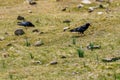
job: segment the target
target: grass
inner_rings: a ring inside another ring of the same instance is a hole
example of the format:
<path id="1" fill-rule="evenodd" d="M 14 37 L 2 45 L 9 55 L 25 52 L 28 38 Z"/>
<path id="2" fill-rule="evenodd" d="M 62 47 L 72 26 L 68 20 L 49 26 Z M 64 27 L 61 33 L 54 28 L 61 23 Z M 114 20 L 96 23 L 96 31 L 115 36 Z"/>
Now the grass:
<path id="1" fill-rule="evenodd" d="M 108 15 L 104 9 L 96 9 L 93 13 L 89 13 L 85 10 L 90 6 L 95 6 L 99 3 L 94 2 L 94 3 L 90 5 L 86 5 L 85 8 L 79 10 L 75 8 L 80 2 L 81 1 L 75 0 L 64 0 L 61 2 L 55 2 L 55 0 L 38 0 L 36 6 L 31 6 L 26 3 L 22 0 L 17 1 L 15 0 L 6 1 L 0 0 L 0 37 L 4 37 L 6 39 L 2 41 L 0 41 L 0 80 L 42 80 L 97 80 L 113 80 L 115 79 L 120 80 L 119 73 L 120 75 L 120 67 L 119 69 L 120 64 L 119 61 L 114 62 L 110 63 L 103 63 L 101 60 L 106 57 L 120 56 L 120 34 L 120 23 L 119 25 L 120 18 L 120 12 L 119 8 L 120 0 L 115 0 L 110 6 L 111 11 Z M 71 21 L 70 26 L 69 26 L 71 29 L 77 26 L 83 25 L 87 22 L 91 22 L 91 27 L 85 32 L 85 36 L 79 37 L 77 33 L 70 33 L 69 31 L 63 32 L 63 28 L 69 25 L 62 23 L 65 19 L 70 19 Z M 16 17 L 19 15 L 25 16 L 26 19 L 32 22 L 37 27 L 33 28 L 26 29 L 22 27 L 16 25 L 17 22 Z M 101 45 L 101 49 L 92 51 L 91 50 L 87 50 L 86 46 L 89 45 L 90 42 L 94 42 L 95 44 L 99 44 Z M 82 45 L 85 55 L 84 53 L 84 58 L 79 58 L 77 53 L 75 49 Z M 24 30 L 26 34 L 22 36 L 16 36 L 14 35 L 14 31 L 19 28 L 25 29 Z M 43 41 L 45 44 L 39 47 L 34 47 L 33 44 L 39 39 Z M 27 47 L 26 45 L 25 47 L 25 40 L 26 36 L 27 36 L 30 42 L 31 46 Z M 43 32 L 43 34 L 36 33 L 32 33 L 32 30 L 36 28 Z M 43 63 L 40 65 L 36 65 L 32 64 L 33 60 L 36 61 L 40 61 Z M 49 65 L 50 61 L 58 61 L 58 65 Z M 70 7 L 69 8 L 66 12 L 62 12 L 61 9 L 66 6 Z M 8 53 L 9 57 L 5 58 L 2 56 L 4 53 Z M 104 11 L 102 15 L 99 15 L 96 13 L 100 11 Z M 12 42 L 12 46 L 7 46 L 5 45 Z M 63 59 L 59 56 L 63 55 L 67 58 Z M 5 63 L 5 68 L 3 68 L 3 58 Z M 28 10 L 32 10 L 32 13 L 28 13 Z M 6 32 L 10 35 L 6 35 L 5 33 Z M 73 39 L 75 36 L 75 40 Z"/>

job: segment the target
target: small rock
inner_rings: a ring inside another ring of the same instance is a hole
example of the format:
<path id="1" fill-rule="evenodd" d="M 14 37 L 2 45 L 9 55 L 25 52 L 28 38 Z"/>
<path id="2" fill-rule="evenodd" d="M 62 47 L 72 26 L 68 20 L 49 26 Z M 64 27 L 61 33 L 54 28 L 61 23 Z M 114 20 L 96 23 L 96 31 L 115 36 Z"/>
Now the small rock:
<path id="1" fill-rule="evenodd" d="M 25 34 L 26 33 L 22 30 L 24 29 L 18 29 L 16 30 L 15 30 L 14 34 L 18 36 L 21 35 Z"/>
<path id="2" fill-rule="evenodd" d="M 27 11 L 30 13 L 32 13 L 32 11 L 30 10 Z"/>
<path id="3" fill-rule="evenodd" d="M 68 7 L 66 7 L 61 10 L 62 11 L 66 11 Z"/>
<path id="4" fill-rule="evenodd" d="M 85 5 L 80 4 L 76 6 L 78 7 L 76 8 L 81 8 Z"/>
<path id="5" fill-rule="evenodd" d="M 61 0 L 56 0 L 56 2 L 59 2 Z"/>
<path id="6" fill-rule="evenodd" d="M 32 64 L 37 65 L 38 64 L 42 64 L 42 62 L 40 61 L 32 61 Z"/>
<path id="7" fill-rule="evenodd" d="M 54 65 L 59 63 L 57 61 L 53 61 L 49 63 L 51 64 L 49 65 Z"/>
<path id="8" fill-rule="evenodd" d="M 71 21 L 67 19 L 62 22 L 64 23 L 70 23 Z"/>
<path id="9" fill-rule="evenodd" d="M 102 47 L 98 45 L 94 45 L 92 48 L 89 44 L 87 47 L 87 49 L 91 49 L 89 50 L 94 49 L 100 49 Z"/>
<path id="10" fill-rule="evenodd" d="M 34 30 L 31 31 L 33 32 L 39 32 L 39 30 L 38 29 L 34 29 Z"/>
<path id="11" fill-rule="evenodd" d="M 66 58 L 66 56 L 62 55 L 61 58 Z"/>
<path id="12" fill-rule="evenodd" d="M 45 32 L 40 32 L 40 34 L 43 34 Z"/>
<path id="13" fill-rule="evenodd" d="M 41 41 L 36 41 L 34 45 L 35 46 L 37 47 L 43 45 L 43 42 Z"/>
<path id="14" fill-rule="evenodd" d="M 117 60 L 120 60 L 120 57 L 112 57 L 108 58 L 103 58 L 102 61 L 105 62 L 113 62 Z"/>
<path id="15" fill-rule="evenodd" d="M 97 12 L 98 16 L 99 15 L 103 14 L 103 12 Z"/>
<path id="16" fill-rule="evenodd" d="M 9 33 L 7 32 L 5 32 L 5 35 L 9 35 Z"/>
<path id="17" fill-rule="evenodd" d="M 17 20 L 25 20 L 25 18 L 19 15 L 17 18 Z"/>
<path id="18" fill-rule="evenodd" d="M 71 29 L 68 27 L 64 27 L 63 30 L 64 31 L 69 30 L 67 29 Z"/>
<path id="19" fill-rule="evenodd" d="M 74 75 L 80 73 L 78 72 L 73 72 L 72 74 Z"/>
<path id="20" fill-rule="evenodd" d="M 88 12 L 93 12 L 94 11 L 94 7 L 89 7 L 88 10 Z"/>
<path id="21" fill-rule="evenodd" d="M 91 1 L 87 0 L 82 0 L 82 3 L 85 4 L 91 4 Z"/>
<path id="22" fill-rule="evenodd" d="M 106 8 L 101 4 L 100 3 L 99 8 Z"/>
<path id="23" fill-rule="evenodd" d="M 103 0 L 97 0 L 95 1 L 101 2 L 105 1 Z"/>
<path id="24" fill-rule="evenodd" d="M 0 41 L 2 41 L 6 38 L 2 36 L 1 36 L 0 39 Z"/>
<path id="25" fill-rule="evenodd" d="M 11 45 L 13 44 L 9 43 L 5 46 L 13 46 Z"/>
<path id="26" fill-rule="evenodd" d="M 9 56 L 9 54 L 5 53 L 2 54 L 4 58 L 10 57 Z"/>
<path id="27" fill-rule="evenodd" d="M 38 3 L 34 2 L 30 2 L 29 4 L 32 5 L 36 5 Z"/>

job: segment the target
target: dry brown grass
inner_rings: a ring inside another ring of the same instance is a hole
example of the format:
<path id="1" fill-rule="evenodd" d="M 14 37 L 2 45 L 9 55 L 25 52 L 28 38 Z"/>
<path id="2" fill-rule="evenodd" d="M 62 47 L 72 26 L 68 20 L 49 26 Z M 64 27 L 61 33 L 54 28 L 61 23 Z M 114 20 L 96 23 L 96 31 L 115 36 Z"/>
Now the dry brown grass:
<path id="1" fill-rule="evenodd" d="M 114 80 L 116 74 L 118 80 L 120 79 L 120 71 L 119 67 L 120 65 L 119 61 L 114 62 L 110 63 L 105 63 L 101 62 L 102 58 L 107 57 L 120 56 L 120 26 L 119 21 L 120 15 L 119 7 L 120 1 L 118 0 L 114 1 L 111 5 L 110 8 L 112 11 L 108 14 L 106 13 L 104 9 L 98 9 L 93 12 L 94 13 L 89 13 L 85 10 L 90 6 L 92 6 L 98 4 L 98 3 L 90 5 L 87 5 L 85 8 L 78 10 L 75 9 L 76 5 L 78 5 L 80 1 L 76 0 L 68 0 L 70 1 L 65 0 L 62 2 L 55 2 L 55 0 L 39 0 L 37 1 L 37 5 L 33 6 L 31 6 L 21 0 L 19 0 L 19 2 L 15 0 L 11 0 L 6 2 L 2 0 L 0 0 L 0 33 L 0 37 L 5 37 L 5 40 L 1 41 L 0 42 L 0 80 L 11 80 L 9 79 L 16 80 L 105 80 L 103 79 L 110 80 Z M 63 33 L 63 28 L 69 25 L 63 24 L 62 21 L 66 19 L 70 19 L 72 21 L 70 25 L 70 29 L 83 24 L 87 22 L 91 22 L 92 26 L 85 32 L 85 36 L 76 38 L 76 45 L 72 45 L 72 39 L 74 36 L 78 36 L 78 34 L 74 34 L 69 32 L 70 31 L 64 32 Z M 34 28 L 40 29 L 40 31 L 44 32 L 44 34 L 32 33 L 33 28 L 31 28 L 26 31 L 24 27 L 21 27 L 16 25 L 17 22 L 16 17 L 19 15 L 25 16 L 26 19 L 34 23 L 37 26 Z M 86 46 L 91 42 L 93 42 L 102 46 L 102 48 L 98 50 L 91 51 L 86 49 Z M 84 58 L 80 58 L 78 57 L 76 49 L 80 47 L 81 46 L 82 46 L 84 51 L 85 51 L 85 56 Z M 26 34 L 22 36 L 18 36 L 20 37 L 14 35 L 14 31 L 19 28 L 21 28 L 25 30 Z M 35 47 L 33 46 L 34 42 L 38 40 L 40 38 L 44 43 L 45 44 L 39 47 Z M 29 47 L 25 47 L 25 39 L 26 35 L 28 37 L 30 42 L 33 45 Z M 58 61 L 58 65 L 49 65 L 49 62 L 54 60 Z M 62 13 L 61 9 L 67 6 L 69 7 L 67 11 Z M 36 65 L 32 63 L 35 61 L 41 61 L 42 63 L 43 64 L 38 64 Z M 9 58 L 3 58 L 3 57 L 4 52 L 5 53 L 9 54 Z M 68 58 L 62 60 L 59 56 L 64 55 Z M 14 46 L 7 47 L 6 44 L 11 42 Z M 104 11 L 103 15 L 98 15 L 97 12 L 100 11 Z M 34 57 L 35 58 L 31 60 L 29 53 L 31 52 Z M 6 68 L 3 68 L 3 61 L 4 59 L 5 63 Z M 4 34 L 5 32 L 9 32 L 9 36 L 8 36 Z M 32 13 L 28 13 L 28 9 L 32 11 Z M 39 20 L 39 23 L 36 23 L 36 20 Z M 10 77 L 12 76 L 13 78 Z"/>

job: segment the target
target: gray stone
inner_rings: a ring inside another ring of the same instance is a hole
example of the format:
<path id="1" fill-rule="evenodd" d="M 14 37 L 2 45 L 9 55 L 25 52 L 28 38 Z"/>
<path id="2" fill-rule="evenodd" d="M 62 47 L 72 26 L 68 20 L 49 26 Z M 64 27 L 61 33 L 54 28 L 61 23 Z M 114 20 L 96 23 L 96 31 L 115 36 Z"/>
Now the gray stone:
<path id="1" fill-rule="evenodd" d="M 36 41 L 34 45 L 35 46 L 37 47 L 43 45 L 43 43 L 40 39 L 40 41 Z"/>
<path id="2" fill-rule="evenodd" d="M 49 63 L 51 64 L 49 65 L 54 65 L 59 63 L 57 61 L 53 61 Z"/>
<path id="3" fill-rule="evenodd" d="M 13 44 L 9 43 L 5 46 L 13 46 L 11 45 Z"/>
<path id="4" fill-rule="evenodd" d="M 2 41 L 6 38 L 2 36 L 1 36 L 0 39 L 0 41 Z"/>
<path id="5" fill-rule="evenodd" d="M 40 65 L 43 63 L 40 61 L 32 61 L 32 64 L 37 65 L 39 64 Z"/>
<path id="6" fill-rule="evenodd" d="M 89 0 L 82 0 L 82 3 L 85 4 L 91 4 L 91 1 Z"/>
<path id="7" fill-rule="evenodd" d="M 85 5 L 80 4 L 76 6 L 78 7 L 76 8 L 81 8 Z"/>
<path id="8" fill-rule="evenodd" d="M 21 35 L 25 34 L 26 33 L 22 30 L 24 29 L 18 29 L 16 30 L 15 30 L 14 34 L 18 36 Z"/>
<path id="9" fill-rule="evenodd" d="M 38 29 L 34 29 L 34 30 L 31 31 L 33 32 L 39 32 L 39 30 Z"/>
<path id="10" fill-rule="evenodd" d="M 66 58 L 66 56 L 62 55 L 61 58 Z"/>
<path id="11" fill-rule="evenodd" d="M 103 58 L 102 61 L 105 62 L 113 62 L 119 60 L 120 60 L 120 57 L 112 57 L 108 58 Z"/>

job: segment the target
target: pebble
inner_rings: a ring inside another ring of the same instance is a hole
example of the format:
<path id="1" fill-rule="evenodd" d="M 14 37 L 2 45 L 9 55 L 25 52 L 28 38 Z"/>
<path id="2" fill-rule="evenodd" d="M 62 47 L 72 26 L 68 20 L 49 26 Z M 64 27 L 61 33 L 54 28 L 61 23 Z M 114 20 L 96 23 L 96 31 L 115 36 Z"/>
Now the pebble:
<path id="1" fill-rule="evenodd" d="M 87 0 L 82 0 L 82 3 L 85 4 L 91 4 L 91 1 Z"/>
<path id="2" fill-rule="evenodd" d="M 61 58 L 66 58 L 66 56 L 62 55 Z"/>
<path id="3" fill-rule="evenodd" d="M 51 60 L 50 65 L 54 65 L 59 63 L 56 61 L 52 61 Z"/>
<path id="4" fill-rule="evenodd" d="M 0 41 L 2 41 L 6 38 L 2 36 L 1 36 L 0 39 Z"/>
<path id="5" fill-rule="evenodd" d="M 95 45 L 92 47 L 89 45 L 88 44 L 87 49 L 100 49 L 102 47 L 98 45 Z"/>
<path id="6" fill-rule="evenodd" d="M 43 43 L 40 39 L 40 41 L 36 41 L 34 45 L 35 46 L 37 47 L 43 45 Z"/>
<path id="7" fill-rule="evenodd" d="M 64 23 L 70 23 L 72 21 L 67 19 L 62 22 Z"/>
<path id="8" fill-rule="evenodd" d="M 27 11 L 30 13 L 32 13 L 32 11 L 30 10 Z"/>
<path id="9" fill-rule="evenodd" d="M 5 58 L 9 57 L 9 54 L 8 53 L 4 53 L 1 55 Z"/>
<path id="10" fill-rule="evenodd" d="M 112 57 L 108 58 L 103 58 L 102 61 L 105 62 L 113 62 L 117 60 L 120 60 L 120 57 Z"/>
<path id="11" fill-rule="evenodd" d="M 33 32 L 39 32 L 39 30 L 38 29 L 34 29 L 34 30 L 31 31 Z"/>
<path id="12" fill-rule="evenodd" d="M 68 27 L 64 27 L 63 30 L 64 31 L 69 30 L 67 29 L 71 29 Z"/>
<path id="13" fill-rule="evenodd" d="M 9 43 L 5 46 L 13 46 L 11 45 L 13 44 Z"/>
<path id="14" fill-rule="evenodd" d="M 81 8 L 85 5 L 80 4 L 76 6 L 78 7 L 76 8 Z"/>
<path id="15" fill-rule="evenodd" d="M 98 15 L 102 15 L 104 13 L 102 12 L 97 12 Z"/>
<path id="16" fill-rule="evenodd" d="M 94 11 L 94 7 L 89 7 L 88 10 L 88 12 L 93 12 Z"/>
<path id="17" fill-rule="evenodd" d="M 22 30 L 24 29 L 18 29 L 16 30 L 15 30 L 14 34 L 18 36 L 21 35 L 25 34 L 26 33 Z"/>
<path id="18" fill-rule="evenodd" d="M 38 64 L 42 64 L 42 62 L 40 61 L 32 61 L 32 64 L 37 65 Z"/>

